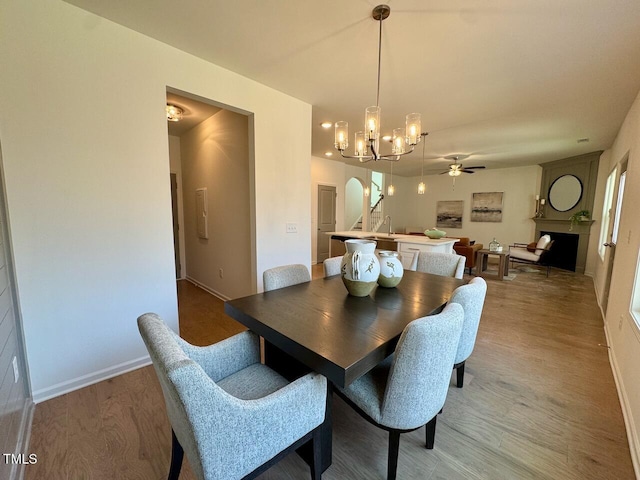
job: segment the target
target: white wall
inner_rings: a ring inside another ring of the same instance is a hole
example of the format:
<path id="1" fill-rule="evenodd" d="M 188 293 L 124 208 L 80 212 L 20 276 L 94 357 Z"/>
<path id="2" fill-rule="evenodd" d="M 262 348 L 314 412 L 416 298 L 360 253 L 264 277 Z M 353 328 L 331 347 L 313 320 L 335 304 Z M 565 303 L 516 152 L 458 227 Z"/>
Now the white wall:
<path id="1" fill-rule="evenodd" d="M 251 245 L 248 117 L 228 110 L 221 110 L 181 136 L 181 149 L 183 165 L 183 174 L 185 218 L 184 229 L 186 240 L 187 277 L 222 298 L 228 299 L 249 295 L 255 291 L 255 283 L 251 275 Z M 208 239 L 199 238 L 197 232 L 195 196 L 196 188 L 207 188 Z"/>
<path id="2" fill-rule="evenodd" d="M 466 236 L 486 245 L 495 237 L 502 244 L 507 245 L 516 242 L 529 242 L 534 240 L 535 224 L 531 219 L 535 212 L 534 199 L 539 190 L 542 170 L 540 166 L 521 167 L 477 171 L 473 174 L 464 174 L 456 179 L 454 190 L 451 176 L 445 175 L 424 176 L 427 190 L 425 195 L 417 195 L 417 186 L 420 181 L 420 176 L 411 178 L 395 176 L 396 194 L 392 197 L 385 197 L 385 207 L 392 216 L 394 229 L 398 231 L 407 226 L 418 226 L 427 228 L 436 227 L 436 207 L 438 201 L 449 200 L 462 200 L 464 204 L 462 229 L 444 229 L 449 236 Z M 503 217 L 500 223 L 470 222 L 472 194 L 478 192 L 503 192 Z"/>
<path id="3" fill-rule="evenodd" d="M 640 97 L 639 94 L 630 110 L 611 148 L 600 158 L 609 160 L 604 176 L 605 181 L 608 173 L 628 156 L 627 182 L 624 195 L 624 201 L 620 219 L 619 234 L 612 275 L 609 300 L 605 318 L 605 329 L 610 347 L 610 359 L 618 387 L 628 432 L 636 474 L 640 478 L 640 383 L 638 379 L 638 367 L 640 356 L 640 329 L 630 313 L 633 288 L 640 249 L 640 233 L 637 208 L 640 203 Z M 594 282 L 601 302 L 603 281 L 606 273 L 606 261 L 601 261 L 598 255 L 596 262 Z M 601 200 L 594 212 L 602 208 Z"/>
<path id="4" fill-rule="evenodd" d="M 174 329 L 178 323 L 172 240 L 167 127 L 164 113 L 167 86 L 214 100 L 254 115 L 252 157 L 254 189 L 252 205 L 256 239 L 256 282 L 261 289 L 263 269 L 283 263 L 310 263 L 310 135 L 312 106 L 58 0 L 44 0 L 36 2 L 3 2 L 0 20 L 0 83 L 0 126 L 16 274 L 34 397 L 38 401 L 147 363 L 147 354 L 136 327 L 135 317 L 149 310 L 161 314 Z M 297 222 L 299 234 L 285 234 L 285 222 Z M 282 150 L 281 138 L 291 139 Z"/>
<path id="5" fill-rule="evenodd" d="M 364 192 L 362 184 L 358 179 L 352 177 L 347 180 L 345 191 L 344 212 L 345 210 L 345 224 L 347 229 L 351 228 L 358 220 L 362 216 L 364 221 L 363 213 L 364 203 L 363 205 Z"/>

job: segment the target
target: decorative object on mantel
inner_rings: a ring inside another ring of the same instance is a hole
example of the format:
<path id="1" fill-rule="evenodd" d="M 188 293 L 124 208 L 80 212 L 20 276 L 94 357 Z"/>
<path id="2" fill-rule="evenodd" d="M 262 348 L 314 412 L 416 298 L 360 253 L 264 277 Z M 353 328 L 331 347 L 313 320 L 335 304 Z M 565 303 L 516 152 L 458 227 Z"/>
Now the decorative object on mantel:
<path id="1" fill-rule="evenodd" d="M 569 231 L 572 231 L 574 226 L 579 224 L 581 222 L 585 222 L 590 220 L 590 212 L 587 210 L 582 210 L 575 213 L 569 217 L 570 223 Z"/>
<path id="2" fill-rule="evenodd" d="M 495 237 L 494 237 L 492 241 L 489 244 L 489 251 L 492 252 L 500 252 L 504 249 L 503 248 L 499 242 L 497 241 Z"/>
<path id="3" fill-rule="evenodd" d="M 380 258 L 380 273 L 377 282 L 381 287 L 390 288 L 396 287 L 400 282 L 403 276 L 404 270 L 402 264 L 399 259 L 397 251 L 392 251 L 385 250 L 377 252 Z"/>
<path id="4" fill-rule="evenodd" d="M 425 236 L 432 239 L 439 239 L 446 235 L 446 232 L 438 229 L 434 227 L 435 228 L 429 229 L 424 231 Z"/>
<path id="5" fill-rule="evenodd" d="M 503 196 L 503 192 L 485 192 L 481 193 L 472 193 L 472 200 L 470 220 L 473 222 L 502 222 Z"/>
<path id="6" fill-rule="evenodd" d="M 349 239 L 344 242 L 346 248 L 346 252 L 341 263 L 342 280 L 350 295 L 358 297 L 368 296 L 375 287 L 377 283 L 380 273 L 380 265 L 377 257 L 375 253 L 376 242 L 372 240 L 353 239 Z"/>
<path id="7" fill-rule="evenodd" d="M 536 195 L 535 213 L 534 218 L 543 218 L 544 216 L 544 208 L 545 202 L 546 202 L 544 198 L 540 199 L 540 195 Z"/>
<path id="8" fill-rule="evenodd" d="M 363 163 L 371 161 L 385 160 L 394 162 L 399 160 L 401 156 L 411 153 L 424 135 L 421 131 L 421 115 L 417 113 L 411 113 L 406 116 L 406 124 L 405 129 L 399 128 L 393 129 L 392 148 L 392 155 L 382 155 L 380 151 L 380 115 L 381 111 L 379 106 L 380 86 L 382 29 L 382 23 L 390 14 L 390 7 L 386 5 L 379 5 L 372 10 L 372 18 L 379 22 L 378 68 L 377 73 L 377 86 L 376 105 L 366 108 L 365 113 L 364 131 L 355 132 L 355 155 L 348 155 L 344 153 L 348 146 L 348 121 L 338 121 L 335 125 L 335 141 L 334 146 L 344 158 L 356 158 Z"/>
<path id="9" fill-rule="evenodd" d="M 437 218 L 436 227 L 441 228 L 462 228 L 462 221 L 464 202 L 455 200 L 456 201 L 438 201 L 436 207 L 436 214 Z"/>

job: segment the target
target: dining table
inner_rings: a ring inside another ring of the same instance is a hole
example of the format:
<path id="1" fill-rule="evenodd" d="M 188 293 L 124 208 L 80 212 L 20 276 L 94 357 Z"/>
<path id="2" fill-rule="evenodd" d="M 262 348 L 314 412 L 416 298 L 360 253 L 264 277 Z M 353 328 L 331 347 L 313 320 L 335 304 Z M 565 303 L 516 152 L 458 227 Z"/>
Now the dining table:
<path id="1" fill-rule="evenodd" d="M 466 283 L 464 280 L 414 271 L 405 271 L 401 282 L 394 288 L 376 287 L 369 296 L 355 297 L 348 294 L 340 275 L 326 277 L 279 289 L 226 301 L 224 307 L 225 313 L 264 338 L 265 363 L 291 380 L 312 370 L 328 378 L 327 412 L 322 429 L 322 472 L 331 464 L 332 444 L 331 392 L 334 386 L 344 388 L 369 371 L 393 353 L 402 331 L 413 320 L 438 313 L 444 308 L 455 289 Z M 308 461 L 310 453 L 308 448 L 298 452 Z"/>

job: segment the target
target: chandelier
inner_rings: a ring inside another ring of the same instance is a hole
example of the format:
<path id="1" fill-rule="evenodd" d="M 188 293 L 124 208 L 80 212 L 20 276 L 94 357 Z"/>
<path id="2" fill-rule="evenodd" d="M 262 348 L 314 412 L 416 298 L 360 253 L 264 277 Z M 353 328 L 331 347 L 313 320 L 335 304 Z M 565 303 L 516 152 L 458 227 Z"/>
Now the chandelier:
<path id="1" fill-rule="evenodd" d="M 421 141 L 421 115 L 417 113 L 411 113 L 407 115 L 405 128 L 398 128 L 393 130 L 391 155 L 383 155 L 380 151 L 380 118 L 381 112 L 379 104 L 381 59 L 382 23 L 390 14 L 390 7 L 386 5 L 379 5 L 372 10 L 372 18 L 379 22 L 378 68 L 377 75 L 377 88 L 376 105 L 366 108 L 365 113 L 364 131 L 355 132 L 354 148 L 355 147 L 354 155 L 346 155 L 345 152 L 348 146 L 348 121 L 338 121 L 335 125 L 335 141 L 334 145 L 343 158 L 356 158 L 363 163 L 371 161 L 385 160 L 394 162 L 399 160 L 401 156 L 411 153 L 416 145 Z"/>

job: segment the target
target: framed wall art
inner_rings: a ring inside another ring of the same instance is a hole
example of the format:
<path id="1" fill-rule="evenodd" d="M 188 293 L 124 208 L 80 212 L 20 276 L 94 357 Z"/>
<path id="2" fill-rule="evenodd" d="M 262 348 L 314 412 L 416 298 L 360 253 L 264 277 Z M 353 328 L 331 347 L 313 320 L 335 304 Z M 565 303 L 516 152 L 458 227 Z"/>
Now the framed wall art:
<path id="1" fill-rule="evenodd" d="M 438 201 L 436 211 L 437 218 L 436 227 L 441 228 L 462 228 L 462 221 L 464 201 Z"/>
<path id="2" fill-rule="evenodd" d="M 480 193 L 472 193 L 472 201 L 470 219 L 473 222 L 502 222 L 503 198 L 503 192 L 484 192 Z"/>

